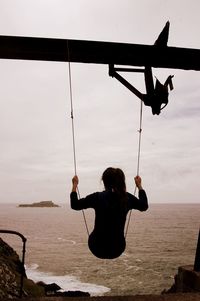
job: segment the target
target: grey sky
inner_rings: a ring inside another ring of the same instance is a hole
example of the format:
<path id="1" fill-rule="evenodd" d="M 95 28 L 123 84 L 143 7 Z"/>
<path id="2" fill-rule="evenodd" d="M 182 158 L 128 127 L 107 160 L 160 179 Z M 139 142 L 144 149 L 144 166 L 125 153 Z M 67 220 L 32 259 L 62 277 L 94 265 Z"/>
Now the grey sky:
<path id="1" fill-rule="evenodd" d="M 1 141 L 0 178 L 1 183 L 0 202 L 27 202 L 53 199 L 56 203 L 68 200 L 71 185 L 71 178 L 74 172 L 73 163 L 68 73 L 68 63 L 22 61 L 0 60 L 0 137 Z M 187 1 L 183 0 L 142 0 L 134 1 L 130 0 L 116 1 L 78 0 L 68 1 L 50 0 L 30 1 L 0 0 L 0 34 L 26 36 L 97 40 L 149 44 L 153 44 L 166 22 L 170 20 L 169 46 L 200 48 L 200 21 L 199 16 L 200 4 L 198 0 Z M 72 78 L 78 173 L 80 180 L 80 191 L 83 195 L 103 188 L 100 179 L 103 170 L 108 166 L 118 166 L 124 170 L 127 178 L 127 187 L 130 192 L 134 191 L 133 179 L 136 169 L 140 101 L 115 79 L 109 77 L 107 66 L 81 64 L 72 64 Z M 155 74 L 163 83 L 169 74 L 174 74 L 174 89 L 169 96 L 169 104 L 159 116 L 152 116 L 150 108 L 144 107 L 142 143 L 140 172 L 150 202 L 200 202 L 198 190 L 200 170 L 200 136 L 198 127 L 200 119 L 200 73 L 191 71 L 165 70 L 153 70 Z M 141 90 L 144 89 L 143 76 L 133 74 L 128 77 L 133 84 Z"/>

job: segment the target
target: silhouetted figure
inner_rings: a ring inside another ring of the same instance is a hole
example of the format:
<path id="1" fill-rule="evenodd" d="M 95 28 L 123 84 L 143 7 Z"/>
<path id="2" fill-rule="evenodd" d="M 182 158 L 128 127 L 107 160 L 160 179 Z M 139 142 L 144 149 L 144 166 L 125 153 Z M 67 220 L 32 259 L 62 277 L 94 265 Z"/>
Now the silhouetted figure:
<path id="1" fill-rule="evenodd" d="M 154 44 L 155 45 L 160 47 L 167 46 L 169 34 L 169 29 L 170 23 L 171 22 L 167 21 L 165 26 L 162 31 L 159 35 L 157 39 Z"/>
<path id="2" fill-rule="evenodd" d="M 148 202 L 146 194 L 142 187 L 140 176 L 135 176 L 135 183 L 139 190 L 139 198 L 137 198 L 133 195 L 127 192 L 126 193 L 125 175 L 121 169 L 109 167 L 103 172 L 102 178 L 105 189 L 103 192 L 96 192 L 89 195 L 84 198 L 78 199 L 77 194 L 77 188 L 79 181 L 78 177 L 74 176 L 72 180 L 72 191 L 70 195 L 72 209 L 77 210 L 92 208 L 95 210 L 95 222 L 93 231 L 89 236 L 88 244 L 91 251 L 96 257 L 104 259 L 112 259 L 118 257 L 124 252 L 126 245 L 124 231 L 127 214 L 129 210 L 134 209 L 141 211 L 146 211 L 148 208 Z"/>

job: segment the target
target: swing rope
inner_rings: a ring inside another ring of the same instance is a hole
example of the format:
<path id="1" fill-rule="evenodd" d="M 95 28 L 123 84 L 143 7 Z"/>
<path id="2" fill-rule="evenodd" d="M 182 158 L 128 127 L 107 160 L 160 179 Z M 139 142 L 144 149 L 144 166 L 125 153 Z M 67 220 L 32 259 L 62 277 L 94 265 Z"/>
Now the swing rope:
<path id="1" fill-rule="evenodd" d="M 73 156 L 74 170 L 75 175 L 77 175 L 77 165 L 76 152 L 75 133 L 74 117 L 73 108 L 73 102 L 72 83 L 71 65 L 70 60 L 70 54 L 68 42 L 67 41 L 68 61 L 68 67 L 69 81 L 70 101 L 71 117 L 72 137 Z M 138 141 L 138 148 L 137 161 L 137 165 L 136 174 L 139 175 L 140 166 L 141 146 L 142 127 L 143 107 L 143 103 L 141 99 L 140 110 L 139 127 L 138 134 L 139 132 Z M 127 222 L 127 224 L 125 232 L 125 238 L 126 238 L 128 231 L 129 226 L 132 212 L 132 210 L 130 210 Z M 89 237 L 89 231 L 85 214 L 84 210 L 82 210 L 83 217 L 86 229 L 88 235 Z M 78 197 L 80 200 L 80 193 L 78 187 L 77 190 Z M 136 192 L 137 188 L 135 185 L 134 195 L 136 195 Z"/>
<path id="2" fill-rule="evenodd" d="M 72 142 L 73 154 L 74 172 L 76 176 L 77 174 L 77 165 L 76 152 L 75 135 L 75 127 L 74 122 L 73 105 L 73 101 L 72 84 L 71 66 L 70 61 L 70 55 L 68 42 L 67 42 L 68 60 L 68 67 L 69 83 L 70 101 L 71 118 L 72 136 Z M 89 237 L 89 231 L 85 214 L 84 210 L 82 210 L 82 213 L 86 229 L 88 235 Z M 77 191 L 78 197 L 80 200 L 80 193 L 78 188 L 77 186 Z"/>
<path id="3" fill-rule="evenodd" d="M 140 165 L 141 149 L 141 145 L 142 129 L 142 125 L 143 109 L 143 103 L 141 99 L 140 108 L 140 114 L 139 123 L 139 127 L 138 134 L 139 132 L 138 139 L 138 147 L 137 160 L 137 164 L 136 175 L 139 175 Z M 132 210 L 130 210 L 128 217 L 125 233 L 125 238 L 126 238 L 128 231 L 129 226 L 132 213 Z M 135 197 L 137 189 L 136 185 L 135 184 L 134 195 Z"/>

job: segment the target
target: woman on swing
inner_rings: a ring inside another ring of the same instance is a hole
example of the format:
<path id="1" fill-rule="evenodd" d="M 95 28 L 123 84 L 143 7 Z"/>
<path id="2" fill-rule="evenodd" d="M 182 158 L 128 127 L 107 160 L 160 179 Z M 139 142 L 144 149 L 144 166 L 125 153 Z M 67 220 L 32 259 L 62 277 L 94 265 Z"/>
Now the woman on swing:
<path id="1" fill-rule="evenodd" d="M 97 257 L 103 259 L 113 259 L 119 257 L 124 252 L 126 245 L 124 231 L 127 214 L 129 210 L 134 209 L 141 211 L 146 211 L 148 208 L 148 202 L 146 194 L 142 187 L 140 176 L 135 176 L 135 183 L 139 191 L 139 197 L 137 198 L 133 195 L 127 192 L 126 193 L 125 175 L 121 169 L 109 167 L 104 172 L 102 176 L 102 180 L 104 184 L 105 190 L 101 192 L 92 193 L 84 198 L 78 199 L 77 192 L 77 188 L 79 181 L 78 177 L 75 175 L 72 180 L 72 191 L 70 195 L 71 203 L 71 208 L 75 210 L 80 210 L 89 208 L 93 208 L 95 211 L 95 222 L 93 231 L 89 236 L 88 244 L 91 252 Z"/>

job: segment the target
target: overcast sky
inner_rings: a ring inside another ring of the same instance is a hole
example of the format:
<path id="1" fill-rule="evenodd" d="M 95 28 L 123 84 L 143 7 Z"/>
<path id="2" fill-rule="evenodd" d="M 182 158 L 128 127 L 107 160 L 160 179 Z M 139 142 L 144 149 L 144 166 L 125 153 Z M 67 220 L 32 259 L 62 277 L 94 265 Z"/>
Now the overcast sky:
<path id="1" fill-rule="evenodd" d="M 71 179 L 74 173 L 70 109 L 68 63 L 4 60 L 0 60 L 0 138 L 1 142 L 0 173 L 1 188 L 0 193 L 0 202 L 28 202 L 46 200 L 61 202 L 68 201 L 71 187 Z M 100 0 L 33 0 L 0 0 L 0 35 L 8 35 L 124 42 L 130 43 L 153 44 L 167 21 L 171 21 L 168 46 L 196 48 L 200 49 L 200 0 L 194 0 Z M 77 168 L 80 181 L 79 189 L 82 196 L 94 191 L 102 190 L 101 175 L 107 166 L 121 167 L 124 171 L 127 179 L 127 188 L 130 192 L 134 191 L 133 179 L 136 174 L 140 100 L 113 78 L 108 76 L 108 67 L 104 65 L 82 64 L 71 64 L 77 158 Z M 159 116 L 152 116 L 150 107 L 144 107 L 140 170 L 140 174 L 150 202 L 179 202 L 200 203 L 199 183 L 200 169 L 200 135 L 199 131 L 200 113 L 200 72 L 162 69 L 153 69 L 154 74 L 163 83 L 169 74 L 174 74 L 174 90 L 170 93 L 168 105 Z M 132 74 L 127 77 L 141 92 L 145 92 L 143 76 L 139 74 Z"/>

